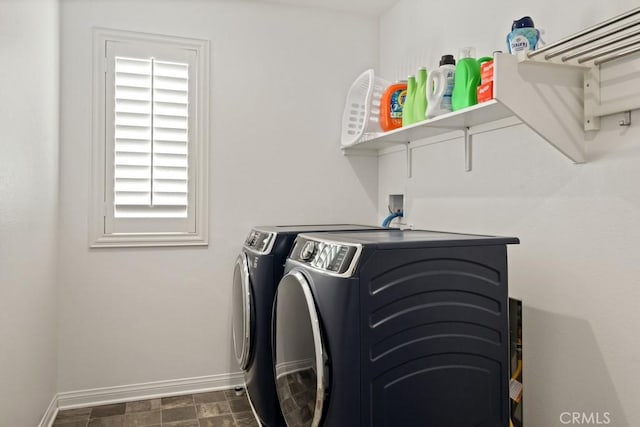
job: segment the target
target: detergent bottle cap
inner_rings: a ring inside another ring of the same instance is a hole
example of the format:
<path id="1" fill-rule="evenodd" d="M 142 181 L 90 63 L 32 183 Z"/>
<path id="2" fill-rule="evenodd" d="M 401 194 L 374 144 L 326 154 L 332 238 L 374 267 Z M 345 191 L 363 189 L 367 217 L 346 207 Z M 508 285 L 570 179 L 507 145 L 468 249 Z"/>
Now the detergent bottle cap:
<path id="1" fill-rule="evenodd" d="M 447 54 L 442 56 L 440 62 L 439 61 L 439 66 L 448 65 L 455 65 L 455 60 L 453 55 Z"/>
<path id="2" fill-rule="evenodd" d="M 531 17 L 530 16 L 526 16 L 522 18 L 517 20 L 514 20 L 512 26 L 512 31 L 518 28 L 534 28 L 534 23 Z"/>

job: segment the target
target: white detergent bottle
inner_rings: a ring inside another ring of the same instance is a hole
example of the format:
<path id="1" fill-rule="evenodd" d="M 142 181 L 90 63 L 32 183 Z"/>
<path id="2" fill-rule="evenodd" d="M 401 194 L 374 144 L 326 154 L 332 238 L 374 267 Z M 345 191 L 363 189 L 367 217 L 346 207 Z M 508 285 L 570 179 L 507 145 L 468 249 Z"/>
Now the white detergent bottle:
<path id="1" fill-rule="evenodd" d="M 454 85 L 455 67 L 455 60 L 453 55 L 443 55 L 440 61 L 439 68 L 430 73 L 427 80 L 426 94 L 428 103 L 426 113 L 426 118 L 429 119 L 452 111 L 451 100 Z"/>

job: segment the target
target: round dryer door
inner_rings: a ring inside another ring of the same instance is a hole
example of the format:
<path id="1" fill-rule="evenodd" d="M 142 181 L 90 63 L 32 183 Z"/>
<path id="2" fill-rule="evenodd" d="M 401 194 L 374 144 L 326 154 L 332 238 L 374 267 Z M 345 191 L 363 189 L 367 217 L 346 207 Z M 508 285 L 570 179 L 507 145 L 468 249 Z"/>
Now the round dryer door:
<path id="1" fill-rule="evenodd" d="M 236 357 L 241 369 L 245 370 L 248 364 L 251 347 L 252 299 L 247 256 L 243 251 L 238 257 L 235 264 L 233 282 L 233 314 L 232 323 L 234 347 Z"/>
<path id="2" fill-rule="evenodd" d="M 288 427 L 315 427 L 320 424 L 325 397 L 327 377 L 324 370 L 326 357 L 317 311 L 311 289 L 305 277 L 299 272 L 293 272 L 284 276 L 278 286 L 274 308 L 274 361 L 278 398 Z"/>

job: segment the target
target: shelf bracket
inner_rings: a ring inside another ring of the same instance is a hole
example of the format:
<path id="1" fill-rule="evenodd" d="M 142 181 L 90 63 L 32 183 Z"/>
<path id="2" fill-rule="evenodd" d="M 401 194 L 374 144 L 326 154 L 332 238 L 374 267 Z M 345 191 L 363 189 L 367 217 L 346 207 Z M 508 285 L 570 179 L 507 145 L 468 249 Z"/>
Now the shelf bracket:
<path id="1" fill-rule="evenodd" d="M 465 171 L 470 172 L 472 169 L 472 152 L 471 135 L 469 131 L 469 126 L 463 129 L 464 134 L 465 152 Z"/>
<path id="2" fill-rule="evenodd" d="M 631 126 L 631 111 L 627 111 L 625 112 L 624 113 L 623 120 L 621 120 L 618 122 L 619 126 L 627 127 Z"/>
<path id="3" fill-rule="evenodd" d="M 584 71 L 584 130 L 589 131 L 600 130 L 600 118 L 596 111 L 600 104 L 601 99 L 600 82 L 600 66 L 593 66 Z"/>
<path id="4" fill-rule="evenodd" d="M 405 144 L 406 158 L 407 178 L 412 178 L 412 151 L 410 147 L 410 142 L 406 142 Z"/>

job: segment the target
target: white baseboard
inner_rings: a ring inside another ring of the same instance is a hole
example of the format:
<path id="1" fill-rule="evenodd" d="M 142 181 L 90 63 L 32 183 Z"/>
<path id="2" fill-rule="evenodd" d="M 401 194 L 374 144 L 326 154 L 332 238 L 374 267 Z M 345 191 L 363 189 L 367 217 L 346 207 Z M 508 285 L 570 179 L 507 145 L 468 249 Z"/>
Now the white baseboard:
<path id="1" fill-rule="evenodd" d="M 52 400 L 43 417 L 37 427 L 51 427 L 54 422 L 58 412 L 58 398 L 57 393 Z"/>
<path id="2" fill-rule="evenodd" d="M 242 373 L 232 373 L 191 378 L 144 383 L 131 385 L 100 388 L 60 393 L 56 394 L 38 427 L 50 427 L 53 423 L 58 410 L 71 409 L 132 401 L 143 400 L 178 395 L 227 389 L 244 385 L 244 377 Z"/>

